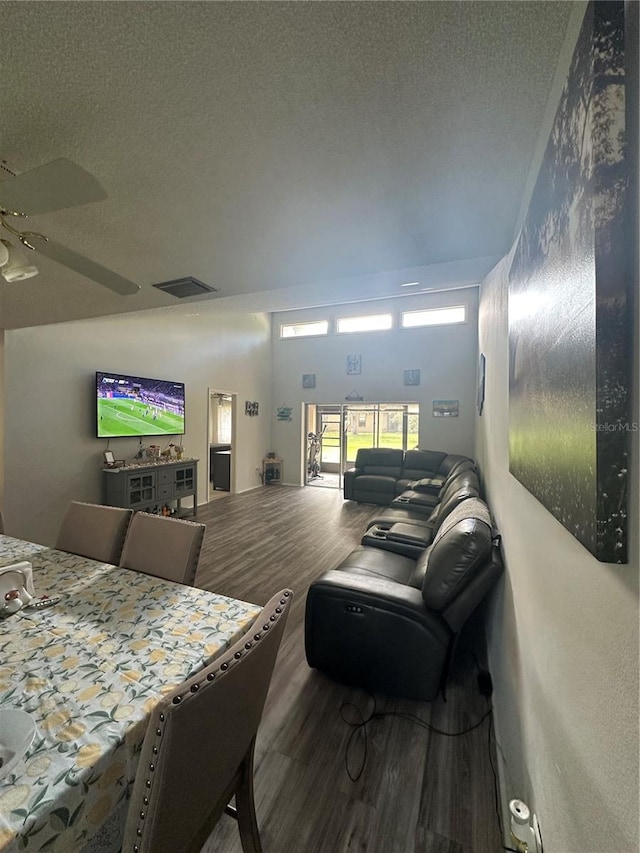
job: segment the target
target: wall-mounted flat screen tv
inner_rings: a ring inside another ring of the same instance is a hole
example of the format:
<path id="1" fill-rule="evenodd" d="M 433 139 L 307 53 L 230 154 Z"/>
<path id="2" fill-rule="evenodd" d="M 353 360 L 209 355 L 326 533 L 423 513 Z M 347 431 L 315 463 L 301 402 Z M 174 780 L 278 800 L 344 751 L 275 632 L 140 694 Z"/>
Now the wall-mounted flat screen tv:
<path id="1" fill-rule="evenodd" d="M 185 431 L 185 387 L 183 383 L 110 373 L 96 372 L 97 438 L 104 438 L 140 436 L 182 435 Z"/>

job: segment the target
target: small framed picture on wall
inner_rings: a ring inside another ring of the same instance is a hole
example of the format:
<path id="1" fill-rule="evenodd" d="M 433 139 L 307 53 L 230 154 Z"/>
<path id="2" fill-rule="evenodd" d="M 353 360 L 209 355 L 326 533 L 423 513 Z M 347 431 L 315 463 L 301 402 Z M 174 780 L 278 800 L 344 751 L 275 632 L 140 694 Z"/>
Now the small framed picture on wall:
<path id="1" fill-rule="evenodd" d="M 443 417 L 450 418 L 459 416 L 459 400 L 432 400 L 432 413 L 433 417 Z"/>
<path id="2" fill-rule="evenodd" d="M 357 354 L 353 355 L 348 355 L 346 362 L 346 371 L 347 375 L 361 375 L 361 355 Z"/>
<path id="3" fill-rule="evenodd" d="M 314 389 L 316 386 L 316 374 L 302 374 L 302 387 L 306 389 Z"/>
<path id="4" fill-rule="evenodd" d="M 482 415 L 484 406 L 485 396 L 486 370 L 486 358 L 484 354 L 480 352 L 478 367 L 477 405 L 478 414 Z"/>
<path id="5" fill-rule="evenodd" d="M 404 386 L 420 386 L 420 369 L 411 369 L 409 370 L 404 370 Z"/>

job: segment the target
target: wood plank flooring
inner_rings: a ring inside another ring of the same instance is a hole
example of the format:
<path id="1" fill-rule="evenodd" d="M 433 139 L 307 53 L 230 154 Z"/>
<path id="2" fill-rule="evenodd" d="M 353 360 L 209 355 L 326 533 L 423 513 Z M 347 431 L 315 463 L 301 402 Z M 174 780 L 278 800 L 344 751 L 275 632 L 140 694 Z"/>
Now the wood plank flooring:
<path id="1" fill-rule="evenodd" d="M 489 757 L 489 718 L 473 731 L 455 739 L 435 734 L 401 716 L 386 716 L 368 723 L 366 764 L 359 780 L 351 781 L 345 769 L 345 752 L 353 730 L 340 716 L 342 703 L 354 703 L 343 711 L 355 721 L 358 707 L 365 715 L 374 705 L 370 693 L 338 684 L 307 666 L 304 651 L 304 611 L 307 588 L 314 579 L 337 564 L 359 543 L 367 522 L 380 508 L 344 501 L 339 490 L 269 486 L 199 507 L 197 520 L 207 524 L 196 585 L 263 605 L 275 591 L 289 586 L 295 594 L 258 737 L 255 774 L 256 806 L 264 853 L 493 853 L 502 849 L 494 802 L 494 783 Z M 444 703 L 440 696 L 431 704 L 375 695 L 377 711 L 413 715 L 445 731 L 456 731 L 476 723 L 489 708 L 488 700 L 478 694 L 474 663 L 468 649 L 483 657 L 477 618 L 464 633 Z M 236 825 L 231 818 L 223 817 L 205 845 L 204 853 L 242 853 Z M 363 758 L 363 729 L 355 735 L 350 755 L 353 776 Z"/>

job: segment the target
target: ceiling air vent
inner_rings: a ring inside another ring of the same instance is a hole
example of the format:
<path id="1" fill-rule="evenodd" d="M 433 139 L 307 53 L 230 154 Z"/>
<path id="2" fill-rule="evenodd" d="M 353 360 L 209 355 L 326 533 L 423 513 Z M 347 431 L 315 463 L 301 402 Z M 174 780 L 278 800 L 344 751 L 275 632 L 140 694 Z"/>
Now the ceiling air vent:
<path id="1" fill-rule="evenodd" d="M 217 289 L 200 281 L 192 276 L 179 279 L 173 280 L 153 285 L 155 287 L 177 298 L 182 299 L 195 296 L 202 296 L 211 293 L 218 293 Z"/>

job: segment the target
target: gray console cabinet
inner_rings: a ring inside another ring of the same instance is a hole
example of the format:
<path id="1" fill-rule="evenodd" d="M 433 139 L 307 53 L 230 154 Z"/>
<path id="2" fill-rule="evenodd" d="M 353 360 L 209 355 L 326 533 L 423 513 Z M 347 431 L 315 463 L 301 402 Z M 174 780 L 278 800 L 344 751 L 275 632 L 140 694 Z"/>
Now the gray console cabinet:
<path id="1" fill-rule="evenodd" d="M 163 506 L 176 504 L 175 515 L 183 515 L 190 511 L 195 517 L 197 510 L 197 458 L 178 462 L 131 465 L 119 468 L 103 468 L 103 500 L 106 505 L 130 508 L 137 511 L 160 512 Z M 181 506 L 182 498 L 193 497 L 193 507 L 183 511 Z"/>

